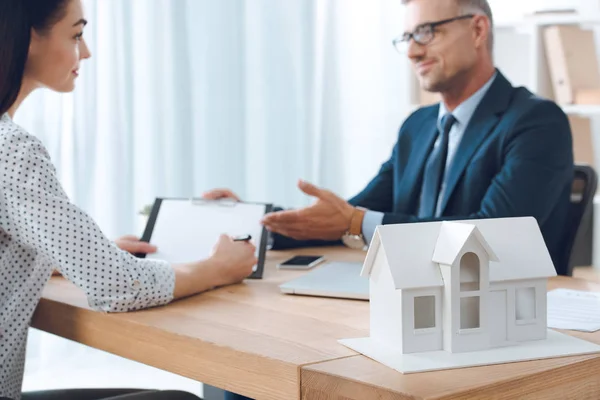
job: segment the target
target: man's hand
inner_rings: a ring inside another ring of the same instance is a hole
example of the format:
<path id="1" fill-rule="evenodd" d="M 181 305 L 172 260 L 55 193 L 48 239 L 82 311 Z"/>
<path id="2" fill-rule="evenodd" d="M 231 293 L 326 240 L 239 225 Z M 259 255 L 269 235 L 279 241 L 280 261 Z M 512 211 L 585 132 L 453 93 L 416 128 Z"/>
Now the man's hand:
<path id="1" fill-rule="evenodd" d="M 240 198 L 234 193 L 231 190 L 227 189 L 214 189 L 208 192 L 207 192 L 202 195 L 203 198 L 208 200 L 212 200 L 231 199 L 239 202 Z"/>
<path id="2" fill-rule="evenodd" d="M 156 252 L 157 248 L 149 243 L 140 241 L 136 236 L 128 235 L 115 240 L 115 244 L 121 249 L 128 252 L 133 254 L 136 253 L 151 254 Z"/>
<path id="3" fill-rule="evenodd" d="M 349 228 L 354 211 L 354 207 L 338 196 L 331 192 L 304 181 L 300 181 L 298 187 L 305 193 L 316 198 L 316 203 L 303 209 L 283 211 L 268 214 L 263 219 L 263 224 L 271 231 L 299 240 L 315 239 L 328 240 L 339 240 Z"/>

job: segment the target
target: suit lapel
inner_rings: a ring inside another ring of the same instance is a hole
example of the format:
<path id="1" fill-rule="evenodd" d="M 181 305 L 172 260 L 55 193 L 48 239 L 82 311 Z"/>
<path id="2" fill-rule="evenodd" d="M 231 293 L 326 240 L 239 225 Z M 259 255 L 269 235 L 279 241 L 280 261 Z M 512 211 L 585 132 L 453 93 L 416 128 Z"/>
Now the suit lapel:
<path id="1" fill-rule="evenodd" d="M 428 122 L 421 127 L 421 132 L 413 137 L 414 143 L 410 146 L 411 150 L 408 162 L 404 172 L 404 177 L 401 181 L 400 188 L 400 193 L 409 194 L 406 198 L 407 203 L 401 208 L 406 209 L 411 204 L 417 199 L 421 192 L 421 178 L 423 174 L 425 164 L 432 148 L 438 135 L 437 122 L 438 108 L 434 108 L 432 112 L 432 117 L 427 118 Z"/>
<path id="2" fill-rule="evenodd" d="M 455 189 L 457 184 L 478 148 L 494 129 L 500 119 L 501 114 L 505 111 L 509 104 L 512 90 L 512 86 L 499 71 L 497 77 L 477 108 L 465 131 L 448 172 L 446 183 L 441 205 L 441 212 L 443 213 L 452 194 Z"/>

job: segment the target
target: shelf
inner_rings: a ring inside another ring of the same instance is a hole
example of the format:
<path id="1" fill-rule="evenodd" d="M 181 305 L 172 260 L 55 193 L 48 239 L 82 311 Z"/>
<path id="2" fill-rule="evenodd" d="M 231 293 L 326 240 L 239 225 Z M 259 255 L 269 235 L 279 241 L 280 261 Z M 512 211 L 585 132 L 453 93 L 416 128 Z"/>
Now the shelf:
<path id="1" fill-rule="evenodd" d="M 523 19 L 525 23 L 527 23 L 539 26 L 551 25 L 570 24 L 595 25 L 600 25 L 600 15 L 585 16 L 574 14 L 565 14 L 563 15 L 557 14 L 553 15 L 542 15 L 527 17 Z"/>
<path id="2" fill-rule="evenodd" d="M 495 24 L 496 28 L 523 28 L 539 26 L 558 25 L 571 25 L 575 24 L 582 25 L 596 25 L 600 26 L 600 15 L 588 15 L 584 16 L 576 14 L 543 14 L 545 15 L 527 16 L 523 16 L 522 18 L 515 20 L 500 20 Z"/>
<path id="3" fill-rule="evenodd" d="M 564 112 L 571 115 L 588 116 L 588 117 L 595 116 L 600 116 L 600 105 L 561 105 Z"/>

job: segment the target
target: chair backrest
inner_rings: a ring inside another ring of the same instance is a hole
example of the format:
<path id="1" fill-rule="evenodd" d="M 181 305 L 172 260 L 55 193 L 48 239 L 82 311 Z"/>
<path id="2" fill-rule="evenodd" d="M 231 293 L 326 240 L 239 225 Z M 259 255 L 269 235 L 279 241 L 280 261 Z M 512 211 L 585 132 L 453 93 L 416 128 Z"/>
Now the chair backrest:
<path id="1" fill-rule="evenodd" d="M 598 176 L 594 169 L 588 165 L 575 165 L 574 178 L 572 190 L 570 210 L 566 228 L 566 233 L 565 242 L 567 271 L 565 271 L 565 275 L 572 276 L 574 264 L 573 259 L 573 249 L 577 240 L 582 240 L 587 228 L 589 228 L 590 224 L 581 223 L 584 221 L 591 221 L 593 209 L 593 200 L 597 189 L 598 181 Z"/>

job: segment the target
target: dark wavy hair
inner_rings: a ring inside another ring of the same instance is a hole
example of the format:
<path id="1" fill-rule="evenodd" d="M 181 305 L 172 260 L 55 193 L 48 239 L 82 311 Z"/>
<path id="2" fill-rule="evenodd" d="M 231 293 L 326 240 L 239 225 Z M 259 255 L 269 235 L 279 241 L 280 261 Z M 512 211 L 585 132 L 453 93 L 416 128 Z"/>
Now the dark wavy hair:
<path id="1" fill-rule="evenodd" d="M 7 112 L 15 102 L 21 89 L 30 44 L 32 28 L 41 34 L 48 32 L 54 25 L 63 18 L 70 0 L 0 0 L 0 116 Z"/>

